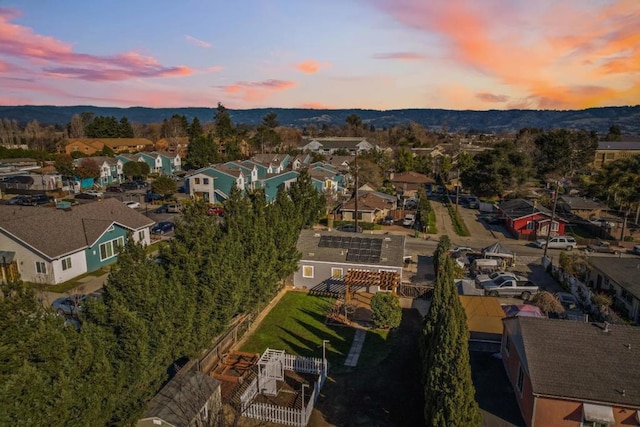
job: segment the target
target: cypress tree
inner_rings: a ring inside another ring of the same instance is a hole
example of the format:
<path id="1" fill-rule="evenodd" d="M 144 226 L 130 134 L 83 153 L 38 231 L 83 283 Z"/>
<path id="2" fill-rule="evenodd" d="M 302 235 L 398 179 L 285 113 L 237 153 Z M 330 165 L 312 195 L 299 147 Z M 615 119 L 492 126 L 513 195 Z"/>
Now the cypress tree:
<path id="1" fill-rule="evenodd" d="M 423 359 L 423 378 L 425 394 L 425 421 L 427 425 L 447 427 L 454 426 L 472 426 L 481 424 L 481 416 L 475 398 L 475 390 L 472 382 L 468 347 L 469 333 L 466 322 L 466 315 L 456 292 L 453 275 L 454 267 L 453 261 L 448 254 L 450 242 L 445 235 L 441 240 L 434 254 L 434 263 L 437 267 L 436 274 L 436 283 L 430 311 L 425 320 L 421 342 L 421 351 Z"/>

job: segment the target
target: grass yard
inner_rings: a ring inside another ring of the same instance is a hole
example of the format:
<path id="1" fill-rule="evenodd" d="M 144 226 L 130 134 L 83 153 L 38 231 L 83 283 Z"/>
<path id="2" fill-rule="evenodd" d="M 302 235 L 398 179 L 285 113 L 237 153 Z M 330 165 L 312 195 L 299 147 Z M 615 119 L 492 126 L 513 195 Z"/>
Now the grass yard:
<path id="1" fill-rule="evenodd" d="M 329 340 L 326 346 L 326 356 L 331 364 L 342 364 L 347 356 L 355 333 L 355 329 L 344 327 L 332 327 L 325 324 L 326 314 L 336 300 L 329 297 L 313 296 L 306 293 L 291 291 L 285 294 L 279 302 L 264 319 L 256 330 L 241 347 L 241 351 L 261 354 L 266 348 L 279 349 L 295 355 L 311 357 L 322 357 L 322 340 Z"/>
<path id="2" fill-rule="evenodd" d="M 45 284 L 28 282 L 34 289 L 39 290 L 58 293 L 65 293 L 72 289 L 77 287 L 81 285 L 84 278 L 89 277 L 98 277 L 103 275 L 109 272 L 109 267 L 107 266 L 94 271 L 83 274 L 68 281 L 59 284 L 53 285 L 49 285 Z"/>
<path id="3" fill-rule="evenodd" d="M 283 349 L 289 353 L 303 356 L 322 357 L 322 340 L 329 340 L 326 346 L 326 354 L 333 371 L 349 371 L 353 369 L 343 366 L 350 349 L 356 329 L 347 327 L 325 325 L 325 315 L 336 300 L 329 297 L 313 296 L 305 293 L 292 291 L 287 293 L 265 318 L 256 330 L 241 347 L 241 351 L 261 354 L 266 348 Z M 357 368 L 375 366 L 385 359 L 398 339 L 398 331 L 376 330 L 368 330 Z"/>

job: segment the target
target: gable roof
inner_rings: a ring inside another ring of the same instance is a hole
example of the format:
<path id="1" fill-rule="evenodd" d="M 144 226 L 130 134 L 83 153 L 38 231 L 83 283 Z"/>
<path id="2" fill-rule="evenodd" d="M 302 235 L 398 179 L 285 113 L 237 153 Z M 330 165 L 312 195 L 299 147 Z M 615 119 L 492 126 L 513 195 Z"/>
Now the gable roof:
<path id="1" fill-rule="evenodd" d="M 115 198 L 108 198 L 101 201 L 87 203 L 72 207 L 70 210 L 54 209 L 42 207 L 30 207 L 6 205 L 0 205 L 0 230 L 29 246 L 49 258 L 53 259 L 85 248 L 95 243 L 110 225 L 115 223 L 131 230 L 135 230 L 153 225 L 154 221 L 126 206 Z"/>
<path id="2" fill-rule="evenodd" d="M 519 351 L 525 351 L 519 357 L 526 365 L 530 378 L 534 395 L 538 394 L 597 403 L 621 404 L 640 408 L 640 370 L 637 365 L 640 358 L 640 328 L 623 325 L 608 325 L 608 333 L 602 325 L 584 322 L 528 317 L 511 317 L 503 320 L 505 327 Z"/>
<path id="3" fill-rule="evenodd" d="M 384 265 L 396 267 L 402 267 L 405 242 L 405 236 L 399 235 L 379 235 L 332 231 L 302 230 L 297 241 L 297 248 L 301 253 L 301 260 L 313 262 L 327 262 L 343 264 L 351 264 L 355 266 L 366 264 Z M 347 261 L 348 250 L 340 247 L 335 247 L 319 246 L 320 241 L 322 236 L 330 236 L 333 238 L 369 239 L 381 242 L 381 249 L 379 261 L 375 262 L 371 261 L 364 263 L 353 261 Z"/>
<path id="4" fill-rule="evenodd" d="M 392 183 L 397 184 L 401 184 L 405 183 L 410 184 L 418 184 L 435 183 L 434 179 L 427 176 L 426 175 L 411 171 L 406 172 L 393 174 L 395 175 L 389 181 Z"/>
<path id="5" fill-rule="evenodd" d="M 362 192 L 358 191 L 358 211 L 371 211 L 389 209 L 393 207 L 395 200 L 391 200 L 387 197 L 382 197 L 376 192 Z M 355 198 L 352 198 L 345 203 L 344 203 L 341 209 L 348 211 L 355 210 Z"/>
<path id="6" fill-rule="evenodd" d="M 327 137 L 325 138 L 312 138 L 303 140 L 301 146 L 305 146 L 313 142 L 319 143 L 322 148 L 329 149 L 355 149 L 359 144 L 364 143 L 369 145 L 373 145 L 367 141 L 366 138 L 360 137 Z"/>
<path id="7" fill-rule="evenodd" d="M 176 376 L 164 386 L 150 402 L 147 411 L 145 412 L 143 420 L 149 418 L 158 418 L 174 426 L 188 426 L 206 404 L 210 397 L 216 393 L 220 386 L 220 381 L 198 371 L 190 371 Z"/>
<path id="8" fill-rule="evenodd" d="M 561 195 L 558 200 L 561 204 L 571 209 L 582 210 L 608 209 L 607 205 L 599 201 L 592 199 L 584 197 Z"/>
<path id="9" fill-rule="evenodd" d="M 622 287 L 638 299 L 640 299 L 640 281 L 638 278 L 640 271 L 640 261 L 636 258 L 626 258 L 590 257 L 588 261 L 591 266 L 597 269 L 613 281 Z"/>
<path id="10" fill-rule="evenodd" d="M 83 143 L 94 147 L 99 146 L 95 144 L 103 144 L 111 148 L 119 147 L 138 146 L 146 146 L 153 145 L 153 142 L 148 139 L 144 138 L 78 138 L 76 139 L 69 140 L 69 144 L 77 142 Z"/>
<path id="11" fill-rule="evenodd" d="M 250 160 L 258 162 L 258 163 L 280 165 L 285 159 L 285 157 L 279 154 L 272 154 L 266 153 L 264 154 L 256 154 L 252 156 Z"/>
<path id="12" fill-rule="evenodd" d="M 532 202 L 525 199 L 518 198 L 501 202 L 498 206 L 501 211 L 507 216 L 513 220 L 539 213 L 549 216 L 551 216 L 551 211 L 544 207 L 537 204 L 537 202 Z"/>

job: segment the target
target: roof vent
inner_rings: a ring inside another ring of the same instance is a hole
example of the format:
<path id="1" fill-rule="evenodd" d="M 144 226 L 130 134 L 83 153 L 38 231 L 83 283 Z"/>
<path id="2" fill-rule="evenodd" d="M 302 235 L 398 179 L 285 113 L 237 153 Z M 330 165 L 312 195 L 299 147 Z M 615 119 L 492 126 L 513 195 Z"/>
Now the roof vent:
<path id="1" fill-rule="evenodd" d="M 604 322 L 604 330 L 602 331 L 606 332 L 610 332 L 609 326 L 610 326 L 609 322 Z"/>
<path id="2" fill-rule="evenodd" d="M 631 349 L 631 343 L 627 343 L 629 344 L 626 344 L 626 346 L 630 351 Z"/>

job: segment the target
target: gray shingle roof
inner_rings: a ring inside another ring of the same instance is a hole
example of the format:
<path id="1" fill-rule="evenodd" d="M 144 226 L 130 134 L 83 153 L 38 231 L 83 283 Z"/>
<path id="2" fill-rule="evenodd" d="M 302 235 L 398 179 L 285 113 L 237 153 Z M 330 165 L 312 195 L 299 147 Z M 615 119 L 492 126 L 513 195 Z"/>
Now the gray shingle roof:
<path id="1" fill-rule="evenodd" d="M 529 373 L 534 394 L 540 394 L 584 401 L 627 405 L 633 407 L 640 407 L 640 328 L 623 325 L 609 325 L 606 333 L 602 325 L 575 321 L 521 317 L 504 319 L 506 329 L 513 330 L 519 325 Z"/>
<path id="2" fill-rule="evenodd" d="M 331 262 L 345 264 L 351 264 L 358 265 L 359 263 L 346 261 L 347 255 L 347 251 L 340 249 L 342 248 L 319 247 L 320 236 L 337 236 L 378 239 L 382 241 L 380 258 L 380 262 L 375 264 L 399 267 L 403 267 L 403 261 L 405 241 L 405 237 L 397 235 L 379 235 L 364 233 L 356 233 L 332 231 L 302 230 L 297 243 L 297 248 L 302 254 L 302 260 Z"/>
<path id="3" fill-rule="evenodd" d="M 621 258 L 599 257 L 595 256 L 589 258 L 589 263 L 595 268 L 599 270 L 613 281 L 622 287 L 637 298 L 640 299 L 640 261 L 636 258 Z"/>
<path id="4" fill-rule="evenodd" d="M 516 219 L 531 215 L 539 212 L 551 216 L 551 212 L 545 207 L 525 199 L 513 199 L 502 202 L 498 206 L 509 218 Z"/>
<path id="5" fill-rule="evenodd" d="M 597 150 L 640 150 L 640 142 L 636 141 L 599 141 Z"/>
<path id="6" fill-rule="evenodd" d="M 175 426 L 188 426 L 220 386 L 220 381 L 200 372 L 189 371 L 173 378 L 150 402 L 149 407 L 144 416 L 146 418 L 157 417 Z"/>
<path id="7" fill-rule="evenodd" d="M 74 252 L 91 245 L 99 238 L 113 222 L 129 229 L 134 230 L 150 226 L 155 223 L 151 219 L 126 206 L 116 199 L 106 199 L 100 201 L 87 203 L 72 207 L 69 211 L 54 208 L 0 205 L 0 229 L 6 233 L 34 248 L 51 259 Z"/>
<path id="8" fill-rule="evenodd" d="M 568 206 L 572 209 L 582 210 L 605 209 L 609 208 L 603 203 L 586 197 L 570 196 L 564 195 L 559 197 L 559 202 L 561 202 Z"/>

